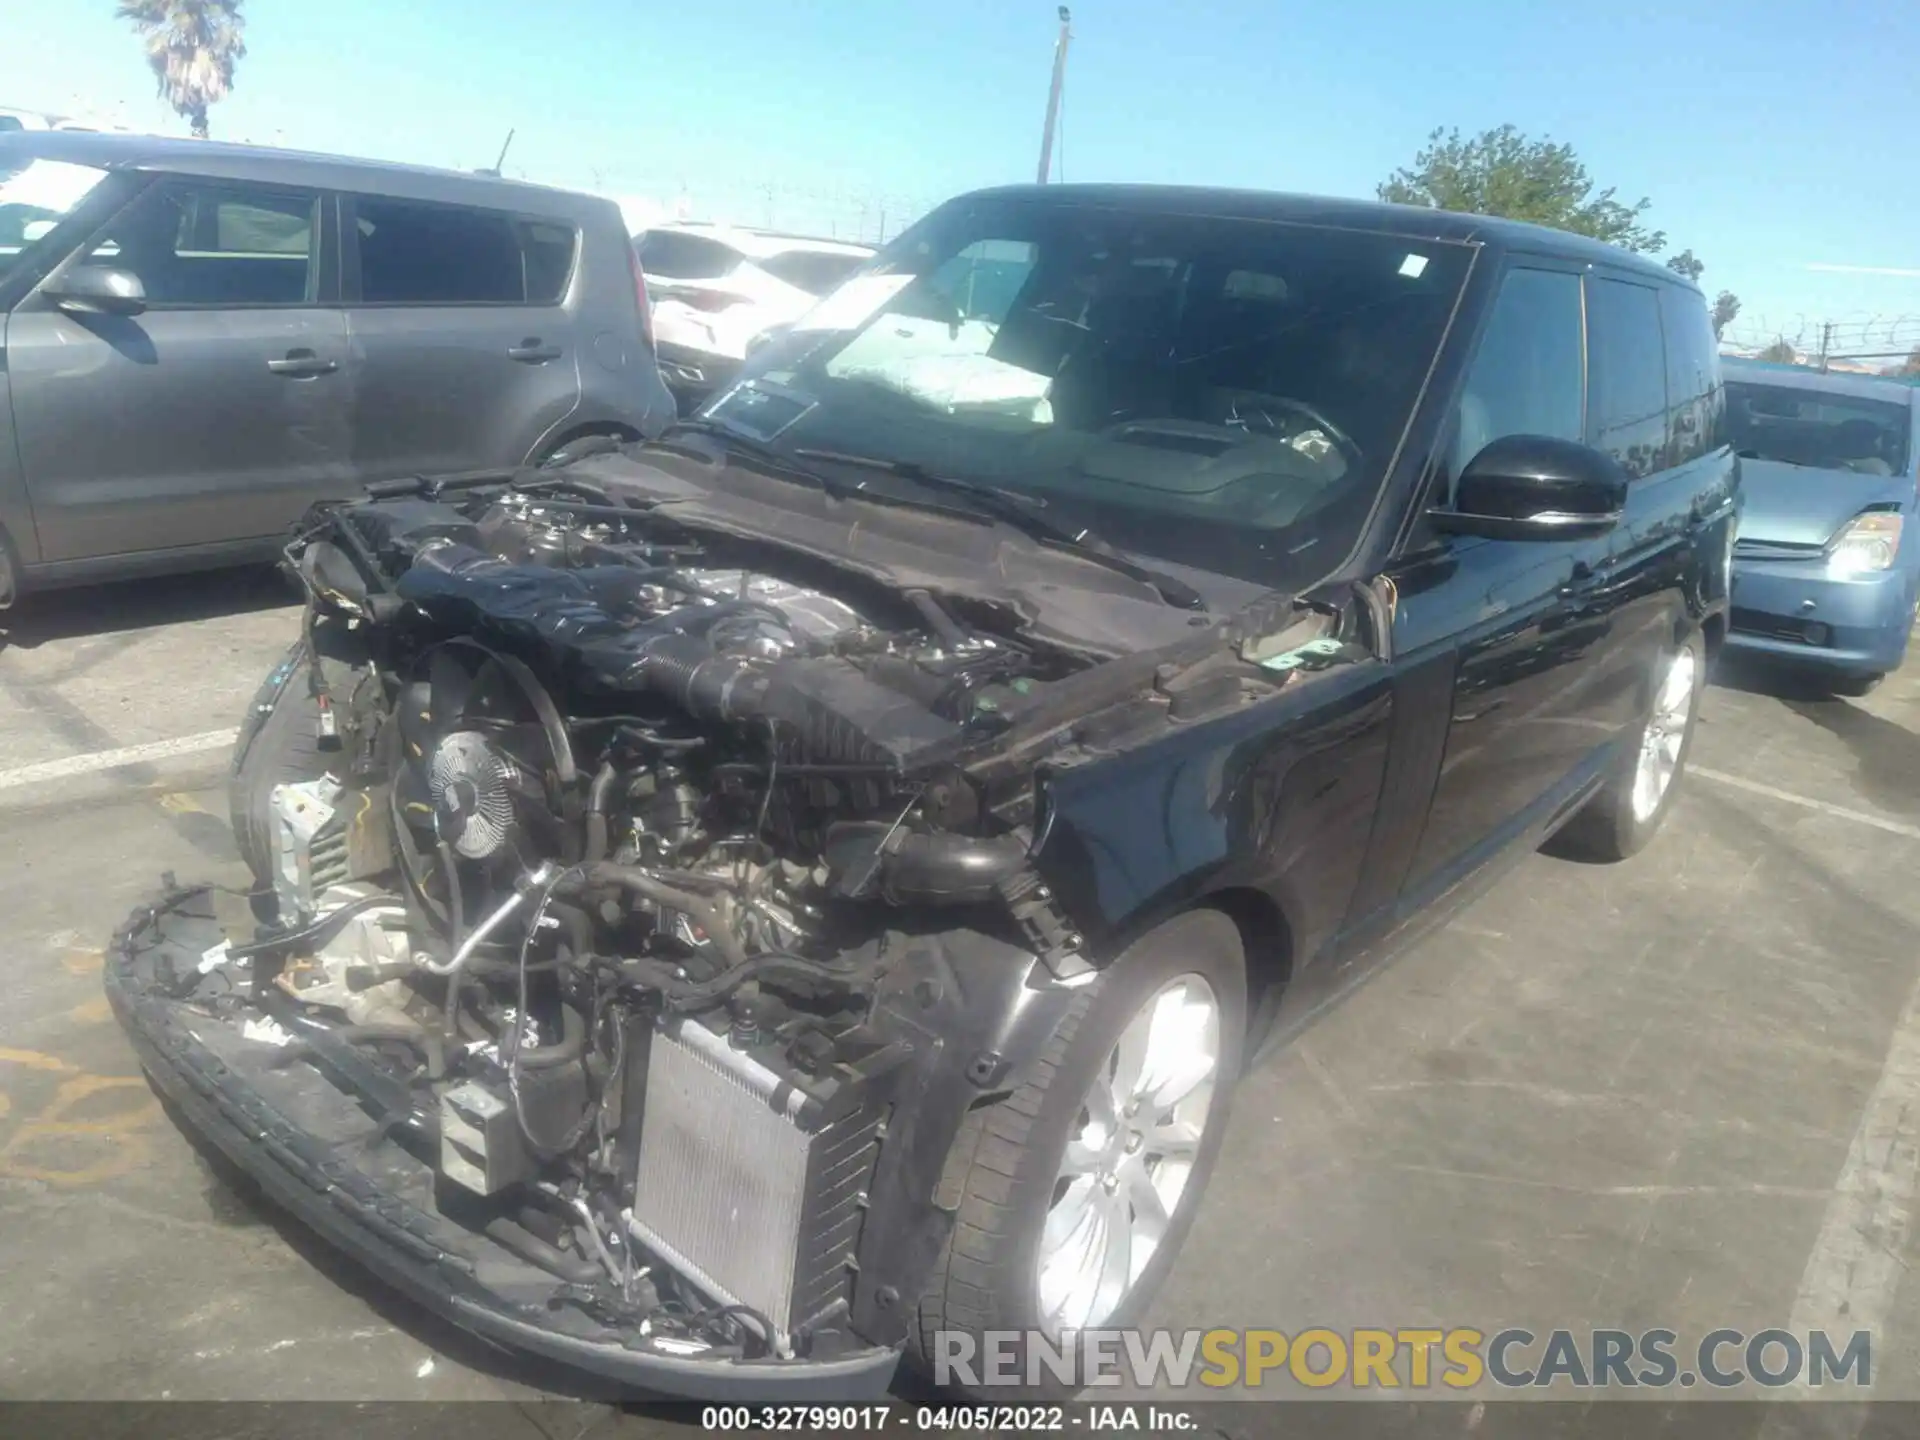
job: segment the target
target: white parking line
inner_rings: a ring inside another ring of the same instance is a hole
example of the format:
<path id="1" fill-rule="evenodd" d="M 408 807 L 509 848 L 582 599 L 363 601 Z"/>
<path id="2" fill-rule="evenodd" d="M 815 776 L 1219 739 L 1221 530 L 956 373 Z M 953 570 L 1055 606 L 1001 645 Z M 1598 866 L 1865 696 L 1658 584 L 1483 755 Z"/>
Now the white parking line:
<path id="1" fill-rule="evenodd" d="M 70 757 L 0 771 L 0 790 L 121 768 L 146 762 L 224 748 L 233 744 L 238 733 L 236 728 L 222 730 Z"/>
<path id="2" fill-rule="evenodd" d="M 1920 1184 L 1920 985 L 1914 985 L 1892 1035 L 1882 1072 L 1864 1107 L 1804 1271 L 1787 1325 L 1796 1336 L 1825 1330 L 1839 1354 L 1856 1331 L 1868 1331 L 1876 1348 L 1883 1342 L 1896 1295 L 1908 1264 L 1905 1253 Z M 1762 1434 L 1769 1440 L 1784 1428 L 1771 1425 Z"/>
<path id="3" fill-rule="evenodd" d="M 1909 838 L 1920 839 L 1920 826 L 1867 812 L 1848 808 L 1698 765 L 1688 765 L 1687 774 L 1866 825 Z"/>

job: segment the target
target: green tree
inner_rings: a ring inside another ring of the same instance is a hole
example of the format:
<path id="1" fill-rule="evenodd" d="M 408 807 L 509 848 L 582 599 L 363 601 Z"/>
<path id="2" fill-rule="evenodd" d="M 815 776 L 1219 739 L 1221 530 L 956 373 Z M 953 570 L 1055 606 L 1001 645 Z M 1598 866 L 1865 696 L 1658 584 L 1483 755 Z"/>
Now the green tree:
<path id="1" fill-rule="evenodd" d="M 1697 284 L 1705 268 L 1704 262 L 1700 261 L 1689 248 L 1666 260 L 1667 268 L 1685 277 L 1691 282 Z"/>
<path id="2" fill-rule="evenodd" d="M 1758 352 L 1756 359 L 1778 363 L 1796 363 L 1799 357 L 1794 347 L 1782 337 Z"/>
<path id="3" fill-rule="evenodd" d="M 208 109 L 231 92 L 236 62 L 246 54 L 242 0 L 118 0 L 116 17 L 129 21 L 139 33 L 161 97 L 190 124 L 195 138 L 208 138 Z"/>
<path id="4" fill-rule="evenodd" d="M 1741 301 L 1732 291 L 1722 290 L 1717 295 L 1712 306 L 1711 317 L 1716 339 L 1722 338 L 1726 328 L 1737 316 L 1741 308 Z"/>
<path id="5" fill-rule="evenodd" d="M 1529 138 L 1510 123 L 1466 139 L 1456 130 L 1434 130 L 1410 167 L 1401 168 L 1377 188 L 1379 198 L 1386 201 L 1522 220 L 1582 234 L 1638 253 L 1665 249 L 1666 235 L 1640 223 L 1651 202 L 1644 198 L 1630 205 L 1617 199 L 1613 187 L 1596 192 L 1594 182 L 1570 145 Z"/>

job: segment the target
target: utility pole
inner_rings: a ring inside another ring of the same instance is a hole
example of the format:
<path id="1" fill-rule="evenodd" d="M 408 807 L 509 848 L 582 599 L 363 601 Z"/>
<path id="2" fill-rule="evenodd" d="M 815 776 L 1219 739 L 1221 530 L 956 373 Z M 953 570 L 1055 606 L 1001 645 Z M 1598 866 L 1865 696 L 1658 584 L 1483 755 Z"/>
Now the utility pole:
<path id="1" fill-rule="evenodd" d="M 1828 367 L 1833 326 L 1831 321 L 1824 323 L 1822 327 L 1818 364 L 1819 373 L 1827 373 Z"/>
<path id="2" fill-rule="evenodd" d="M 1060 27 L 1055 53 L 1049 97 L 1045 117 L 1038 169 L 1037 184 L 1049 183 L 1052 167 L 1052 156 L 1067 53 L 1071 36 L 1069 8 L 1063 5 L 1058 8 Z"/>

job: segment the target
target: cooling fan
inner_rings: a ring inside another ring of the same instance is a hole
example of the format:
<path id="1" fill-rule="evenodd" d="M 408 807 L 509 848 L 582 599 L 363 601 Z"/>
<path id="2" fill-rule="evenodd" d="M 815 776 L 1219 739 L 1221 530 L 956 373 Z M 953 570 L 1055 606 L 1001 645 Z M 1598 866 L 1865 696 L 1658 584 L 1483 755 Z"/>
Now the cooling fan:
<path id="1" fill-rule="evenodd" d="M 559 850 L 561 829 L 552 804 L 548 779 L 556 765 L 549 722 L 560 723 L 536 678 L 514 661 L 462 642 L 448 642 L 426 655 L 423 677 L 403 687 L 397 709 L 400 750 L 395 777 L 395 807 L 419 863 L 409 866 L 420 889 L 443 908 L 457 892 L 469 919 L 504 882 Z M 454 890 L 436 862 L 443 849 L 469 872 Z"/>

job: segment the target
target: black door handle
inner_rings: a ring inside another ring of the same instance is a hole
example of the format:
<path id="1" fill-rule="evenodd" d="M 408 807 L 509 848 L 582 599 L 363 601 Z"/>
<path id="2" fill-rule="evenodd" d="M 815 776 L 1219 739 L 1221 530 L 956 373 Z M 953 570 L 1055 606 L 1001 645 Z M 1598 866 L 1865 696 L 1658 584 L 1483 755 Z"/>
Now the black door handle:
<path id="1" fill-rule="evenodd" d="M 538 338 L 531 337 L 506 350 L 510 358 L 523 363 L 542 363 L 559 358 L 562 353 L 560 347 L 544 345 Z"/>
<path id="2" fill-rule="evenodd" d="M 338 361 L 323 359 L 310 349 L 295 349 L 288 352 L 284 359 L 266 361 L 267 367 L 271 373 L 295 378 L 312 378 L 337 371 Z"/>

